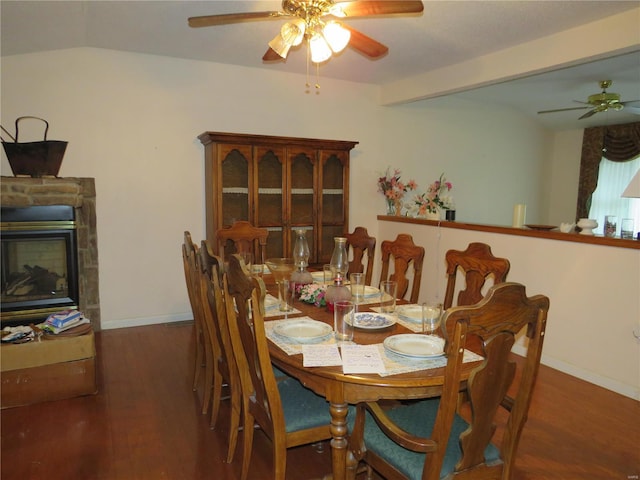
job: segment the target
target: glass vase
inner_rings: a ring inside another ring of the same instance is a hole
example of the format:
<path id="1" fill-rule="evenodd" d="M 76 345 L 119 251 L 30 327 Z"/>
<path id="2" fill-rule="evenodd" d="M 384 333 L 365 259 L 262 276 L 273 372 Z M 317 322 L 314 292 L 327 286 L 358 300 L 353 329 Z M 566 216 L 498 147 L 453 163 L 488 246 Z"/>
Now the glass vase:
<path id="1" fill-rule="evenodd" d="M 386 215 L 391 216 L 395 215 L 395 205 L 393 200 L 388 198 L 386 198 Z"/>

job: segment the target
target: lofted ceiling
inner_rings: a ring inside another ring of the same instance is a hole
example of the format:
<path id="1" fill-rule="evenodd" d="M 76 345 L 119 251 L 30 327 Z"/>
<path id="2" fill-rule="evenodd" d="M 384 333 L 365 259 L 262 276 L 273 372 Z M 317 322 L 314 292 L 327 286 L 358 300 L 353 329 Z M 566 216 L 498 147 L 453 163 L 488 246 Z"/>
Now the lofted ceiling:
<path id="1" fill-rule="evenodd" d="M 111 0 L 65 1 L 1 0 L 0 7 L 2 56 L 78 47 L 94 47 L 261 68 L 305 75 L 306 69 L 304 47 L 291 51 L 286 62 L 268 63 L 261 61 L 268 44 L 286 20 L 274 19 L 195 29 L 188 26 L 187 17 L 229 13 L 280 10 L 280 0 L 262 1 L 123 1 Z M 357 82 L 384 85 L 464 62 L 640 7 L 640 1 L 601 1 L 585 0 L 543 1 L 482 0 L 462 1 L 427 1 L 423 14 L 413 15 L 350 19 L 347 24 L 390 47 L 388 55 L 373 61 L 348 48 L 320 67 L 320 78 L 333 78 Z M 638 27 L 638 50 L 550 72 L 504 82 L 455 94 L 463 98 L 509 106 L 534 118 L 546 127 L 554 129 L 581 128 L 605 123 L 623 123 L 640 119 L 626 111 L 601 113 L 584 120 L 577 121 L 583 110 L 537 115 L 538 110 L 576 107 L 590 95 L 599 92 L 598 81 L 610 79 L 614 82 L 609 91 L 620 93 L 623 101 L 640 100 L 640 27 Z"/>

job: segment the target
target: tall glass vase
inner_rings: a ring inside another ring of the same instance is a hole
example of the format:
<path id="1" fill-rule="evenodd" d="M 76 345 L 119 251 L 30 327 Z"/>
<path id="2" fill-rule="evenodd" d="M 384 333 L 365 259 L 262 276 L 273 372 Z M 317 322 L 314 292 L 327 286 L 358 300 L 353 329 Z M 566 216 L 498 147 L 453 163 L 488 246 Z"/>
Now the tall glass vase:
<path id="1" fill-rule="evenodd" d="M 389 198 L 385 198 L 386 202 L 386 215 L 391 216 L 395 215 L 395 204 L 394 200 Z"/>

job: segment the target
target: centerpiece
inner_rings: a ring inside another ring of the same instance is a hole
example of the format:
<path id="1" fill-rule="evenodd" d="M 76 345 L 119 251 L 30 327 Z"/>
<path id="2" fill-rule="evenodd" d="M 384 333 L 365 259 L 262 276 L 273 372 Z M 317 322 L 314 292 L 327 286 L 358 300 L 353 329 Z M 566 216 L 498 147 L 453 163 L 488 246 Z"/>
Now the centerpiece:
<path id="1" fill-rule="evenodd" d="M 417 185 L 415 181 L 410 179 L 408 183 L 401 182 L 401 173 L 399 169 L 394 169 L 392 174 L 389 166 L 383 176 L 378 177 L 378 191 L 384 194 L 387 205 L 387 215 L 401 215 L 402 205 L 401 201 L 406 192 L 417 189 Z"/>
<path id="2" fill-rule="evenodd" d="M 439 178 L 428 187 L 427 192 L 417 195 L 414 200 L 415 204 L 418 208 L 417 214 L 431 220 L 441 220 L 440 210 L 452 208 L 453 200 L 452 196 L 448 194 L 452 188 L 451 182 L 447 181 L 443 172 Z"/>
<path id="3" fill-rule="evenodd" d="M 301 301 L 307 303 L 315 305 L 317 307 L 326 307 L 325 293 L 326 295 L 326 288 L 320 284 L 310 283 L 312 284 L 303 285 L 299 287 L 299 297 Z"/>

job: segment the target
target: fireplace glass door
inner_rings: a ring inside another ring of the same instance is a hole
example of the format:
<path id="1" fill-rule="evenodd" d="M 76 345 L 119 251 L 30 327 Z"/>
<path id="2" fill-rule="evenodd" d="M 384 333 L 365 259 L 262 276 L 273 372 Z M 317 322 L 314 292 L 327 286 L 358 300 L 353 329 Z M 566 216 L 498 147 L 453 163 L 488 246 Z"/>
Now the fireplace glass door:
<path id="1" fill-rule="evenodd" d="M 33 220 L 28 217 L 24 221 L 24 215 L 15 216 L 15 212 L 7 212 L 3 209 L 1 247 L 2 260 L 1 279 L 2 326 L 41 321 L 48 315 L 68 308 L 78 308 L 78 293 L 75 222 L 68 219 L 60 221 L 58 213 L 53 220 L 46 218 L 50 213 L 45 215 L 45 219 Z M 66 216 L 73 215 L 73 208 L 65 207 L 72 210 Z"/>

